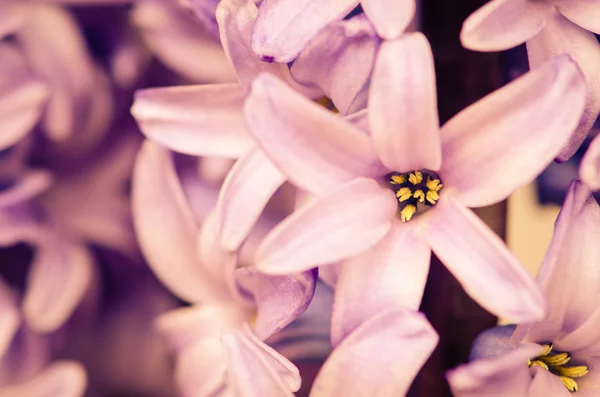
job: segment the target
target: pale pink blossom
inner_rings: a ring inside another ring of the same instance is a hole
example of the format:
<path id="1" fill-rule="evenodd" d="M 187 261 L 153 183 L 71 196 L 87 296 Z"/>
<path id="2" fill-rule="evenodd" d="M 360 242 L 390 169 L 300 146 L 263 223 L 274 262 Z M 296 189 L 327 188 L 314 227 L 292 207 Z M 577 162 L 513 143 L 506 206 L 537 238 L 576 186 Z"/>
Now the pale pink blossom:
<path id="1" fill-rule="evenodd" d="M 592 190 L 600 190 L 600 134 L 593 139 L 581 161 L 579 172 L 582 181 Z"/>

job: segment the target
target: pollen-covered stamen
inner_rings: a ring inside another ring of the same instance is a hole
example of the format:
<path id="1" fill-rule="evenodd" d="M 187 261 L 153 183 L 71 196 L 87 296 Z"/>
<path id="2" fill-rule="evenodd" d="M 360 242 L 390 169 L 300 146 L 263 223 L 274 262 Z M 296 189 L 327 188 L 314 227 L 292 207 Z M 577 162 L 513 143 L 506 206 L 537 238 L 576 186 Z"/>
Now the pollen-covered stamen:
<path id="1" fill-rule="evenodd" d="M 427 170 L 416 170 L 411 172 L 403 173 L 393 172 L 387 175 L 385 182 L 387 186 L 394 191 L 398 200 L 398 206 L 399 216 L 402 221 L 406 222 L 412 219 L 414 215 L 424 212 L 430 207 L 436 204 L 440 197 L 438 192 L 443 188 L 441 181 L 434 172 Z"/>
<path id="2" fill-rule="evenodd" d="M 564 366 L 571 361 L 571 355 L 567 352 L 560 352 L 552 354 L 553 348 L 552 344 L 546 344 L 542 346 L 544 349 L 539 356 L 528 362 L 529 367 L 535 366 L 539 366 L 547 370 L 553 374 L 559 377 L 562 382 L 569 391 L 574 392 L 578 391 L 579 387 L 575 379 L 586 375 L 589 371 L 589 367 L 584 365 L 574 366 Z"/>

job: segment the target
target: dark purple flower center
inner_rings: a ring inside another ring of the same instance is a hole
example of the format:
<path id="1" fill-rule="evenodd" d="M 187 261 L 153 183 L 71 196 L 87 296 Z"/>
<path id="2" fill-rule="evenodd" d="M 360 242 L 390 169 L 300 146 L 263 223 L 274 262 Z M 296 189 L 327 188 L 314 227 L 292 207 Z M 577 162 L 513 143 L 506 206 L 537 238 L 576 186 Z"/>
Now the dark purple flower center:
<path id="1" fill-rule="evenodd" d="M 419 170 L 406 173 L 392 172 L 385 176 L 385 182 L 387 187 L 394 191 L 398 200 L 398 208 L 401 220 L 404 222 L 410 221 L 415 214 L 425 212 L 439 201 L 439 193 L 443 186 L 439 177 L 435 172 L 427 170 Z"/>

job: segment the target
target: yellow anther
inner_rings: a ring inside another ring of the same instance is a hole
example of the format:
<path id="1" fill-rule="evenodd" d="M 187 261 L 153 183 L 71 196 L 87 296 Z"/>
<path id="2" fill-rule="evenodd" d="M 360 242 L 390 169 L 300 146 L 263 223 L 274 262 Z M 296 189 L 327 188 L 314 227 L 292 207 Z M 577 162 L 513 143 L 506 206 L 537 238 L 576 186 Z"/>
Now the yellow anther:
<path id="1" fill-rule="evenodd" d="M 412 197 L 412 193 L 411 189 L 407 187 L 403 187 L 396 192 L 396 195 L 399 201 L 402 202 L 407 200 L 411 198 Z"/>
<path id="2" fill-rule="evenodd" d="M 402 209 L 400 213 L 400 217 L 402 222 L 407 222 L 411 220 L 416 211 L 416 206 L 412 205 L 408 204 L 410 205 L 407 205 Z"/>
<path id="3" fill-rule="evenodd" d="M 426 187 L 430 190 L 437 192 L 443 187 L 440 180 L 438 179 L 433 179 L 429 177 L 428 176 L 426 183 Z"/>
<path id="4" fill-rule="evenodd" d="M 423 179 L 422 174 L 420 171 L 415 171 L 409 174 L 409 182 L 413 184 L 414 185 L 416 185 L 422 182 Z"/>
<path id="5" fill-rule="evenodd" d="M 406 182 L 406 176 L 404 175 L 392 175 L 390 179 L 390 184 L 402 184 Z"/>
<path id="6" fill-rule="evenodd" d="M 528 365 L 530 366 L 528 367 L 537 366 L 544 368 L 545 370 L 549 370 L 549 368 L 544 362 L 537 360 L 533 360 L 535 361 L 529 361 Z"/>
<path id="7" fill-rule="evenodd" d="M 589 373 L 589 367 L 585 366 L 574 366 L 570 367 L 557 367 L 552 369 L 557 375 L 573 378 L 578 378 L 583 376 Z"/>
<path id="8" fill-rule="evenodd" d="M 578 390 L 578 386 L 576 381 L 571 378 L 562 376 L 560 376 L 560 378 L 563 383 L 568 390 L 572 392 L 577 392 Z"/>
<path id="9" fill-rule="evenodd" d="M 414 192 L 413 197 L 419 201 L 419 202 L 424 203 L 425 197 L 425 195 L 423 191 L 419 189 Z"/>
<path id="10" fill-rule="evenodd" d="M 315 101 L 315 102 L 323 107 L 332 111 L 335 113 L 339 112 L 335 107 L 331 99 L 325 96 L 323 96 Z"/>
<path id="11" fill-rule="evenodd" d="M 431 190 L 429 190 L 426 195 L 426 197 L 427 201 L 433 205 L 434 204 L 439 200 L 439 196 L 438 192 Z"/>
<path id="12" fill-rule="evenodd" d="M 539 360 L 544 362 L 548 365 L 551 366 L 561 366 L 569 362 L 571 358 L 570 354 L 568 353 L 559 353 L 557 354 L 538 357 Z"/>
<path id="13" fill-rule="evenodd" d="M 544 349 L 540 355 L 541 356 L 547 356 L 552 351 L 553 345 L 552 343 L 548 344 L 545 344 L 542 346 Z"/>

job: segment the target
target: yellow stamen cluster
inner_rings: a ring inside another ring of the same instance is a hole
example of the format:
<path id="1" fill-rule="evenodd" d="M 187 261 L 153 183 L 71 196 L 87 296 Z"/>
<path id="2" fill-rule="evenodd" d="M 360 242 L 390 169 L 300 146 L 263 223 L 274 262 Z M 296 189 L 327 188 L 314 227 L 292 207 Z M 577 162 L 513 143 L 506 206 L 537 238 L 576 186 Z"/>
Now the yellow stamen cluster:
<path id="1" fill-rule="evenodd" d="M 408 173 L 392 173 L 387 181 L 389 187 L 394 190 L 399 203 L 400 219 L 404 222 L 410 221 L 417 212 L 421 212 L 424 207 L 420 207 L 419 203 L 428 206 L 435 205 L 440 198 L 439 193 L 443 186 L 440 180 L 430 171 L 425 170 L 421 171 L 415 171 Z"/>
<path id="2" fill-rule="evenodd" d="M 559 377 L 565 386 L 570 392 L 574 392 L 578 391 L 578 385 L 574 378 L 581 378 L 589 372 L 589 367 L 584 365 L 580 366 L 564 366 L 572 360 L 570 354 L 565 352 L 557 353 L 552 354 L 552 343 L 543 345 L 544 350 L 538 357 L 528 362 L 529 367 L 536 366 L 541 367 Z"/>
<path id="3" fill-rule="evenodd" d="M 339 113 L 338 109 L 336 108 L 331 99 L 325 96 L 324 96 L 314 101 L 318 104 L 325 108 L 334 112 L 335 113 Z"/>

